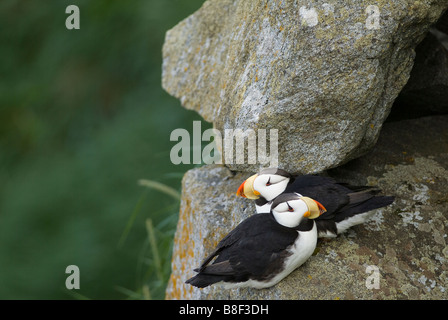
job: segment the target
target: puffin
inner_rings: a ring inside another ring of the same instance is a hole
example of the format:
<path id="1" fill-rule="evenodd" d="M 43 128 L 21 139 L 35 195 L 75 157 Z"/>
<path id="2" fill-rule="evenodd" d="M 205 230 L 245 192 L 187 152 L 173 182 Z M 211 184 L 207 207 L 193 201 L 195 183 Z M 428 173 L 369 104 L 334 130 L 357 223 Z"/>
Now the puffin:
<path id="1" fill-rule="evenodd" d="M 259 289 L 270 287 L 276 284 L 305 262 L 315 250 L 317 241 L 317 228 L 314 220 L 322 214 L 322 210 L 314 200 L 308 197 L 304 197 L 296 193 L 286 193 L 279 196 L 272 202 L 270 212 L 255 214 L 242 221 L 220 241 L 213 251 L 205 258 L 199 268 L 194 269 L 197 274 L 185 282 L 199 288 L 203 288 L 215 284 L 227 289 L 242 287 L 250 287 Z"/>
<path id="2" fill-rule="evenodd" d="M 320 209 L 325 212 L 315 220 L 318 231 L 318 237 L 334 237 L 346 231 L 351 227 L 363 223 L 368 220 L 374 215 L 375 211 L 371 211 L 389 205 L 394 201 L 394 196 L 382 196 L 377 194 L 382 191 L 376 187 L 364 186 L 354 186 L 346 183 L 338 182 L 333 178 L 311 174 L 294 176 L 282 169 L 276 168 L 267 168 L 250 177 L 241 184 L 236 194 L 249 199 L 255 200 L 256 208 L 258 213 L 265 212 L 269 212 L 271 206 L 274 200 L 281 194 L 294 192 L 313 199 L 318 203 Z"/>

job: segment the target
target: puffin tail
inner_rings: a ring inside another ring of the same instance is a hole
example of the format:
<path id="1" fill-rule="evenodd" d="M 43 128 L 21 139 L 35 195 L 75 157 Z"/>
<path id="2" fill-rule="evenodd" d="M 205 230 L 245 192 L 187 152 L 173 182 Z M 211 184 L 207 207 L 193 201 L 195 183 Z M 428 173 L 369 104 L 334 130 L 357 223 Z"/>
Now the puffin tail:
<path id="1" fill-rule="evenodd" d="M 354 226 L 365 222 L 371 218 L 374 213 L 372 210 L 380 208 L 391 204 L 394 200 L 394 196 L 372 196 L 371 198 L 363 202 L 353 205 L 342 211 L 336 214 L 333 219 L 334 224 L 329 227 L 324 225 L 321 226 L 322 232 L 322 236 L 331 236 L 333 237 L 344 232 L 348 229 Z M 324 221 L 321 223 L 329 223 L 328 221 Z M 330 231 L 325 233 L 326 229 Z"/>
<path id="2" fill-rule="evenodd" d="M 361 213 L 384 207 L 389 205 L 395 201 L 395 197 L 391 196 L 379 196 L 375 195 L 380 191 L 378 190 L 365 190 L 367 191 L 358 192 L 349 194 L 350 200 L 349 204 L 346 208 L 342 210 L 341 215 L 347 217 L 349 217 Z M 337 220 L 339 214 L 335 216 Z"/>
<path id="3" fill-rule="evenodd" d="M 185 283 L 199 288 L 203 288 L 209 286 L 213 284 L 221 281 L 224 280 L 222 276 L 212 275 L 202 274 L 200 273 L 187 280 Z"/>
<path id="4" fill-rule="evenodd" d="M 351 186 L 353 192 L 347 194 L 349 197 L 349 201 L 347 205 L 334 214 L 325 219 L 315 219 L 320 237 L 335 237 L 339 234 L 344 232 L 351 227 L 363 223 L 371 218 L 375 212 L 373 210 L 384 207 L 393 203 L 395 198 L 392 196 L 380 196 L 376 195 L 382 190 L 376 188 L 359 186 L 359 187 Z"/>
<path id="5" fill-rule="evenodd" d="M 365 191 L 359 193 L 349 194 L 350 198 L 350 203 L 347 207 L 337 214 L 336 214 L 334 218 L 335 222 L 339 222 L 350 218 L 359 214 L 365 213 L 375 209 L 378 209 L 384 207 L 393 203 L 395 199 L 393 196 L 376 196 L 377 190 L 373 193 L 361 194 L 366 192 Z"/>

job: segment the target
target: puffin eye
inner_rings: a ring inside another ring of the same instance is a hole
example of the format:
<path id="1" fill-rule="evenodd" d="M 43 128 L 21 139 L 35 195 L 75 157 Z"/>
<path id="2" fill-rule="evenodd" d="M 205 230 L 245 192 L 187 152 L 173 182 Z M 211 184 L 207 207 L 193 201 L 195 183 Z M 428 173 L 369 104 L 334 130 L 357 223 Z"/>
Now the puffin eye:
<path id="1" fill-rule="evenodd" d="M 287 203 L 288 207 L 288 211 L 291 212 L 293 212 L 294 211 L 292 207 Z"/>
<path id="2" fill-rule="evenodd" d="M 269 176 L 268 183 L 267 181 L 266 186 L 270 186 L 271 184 L 270 179 L 271 179 Z"/>

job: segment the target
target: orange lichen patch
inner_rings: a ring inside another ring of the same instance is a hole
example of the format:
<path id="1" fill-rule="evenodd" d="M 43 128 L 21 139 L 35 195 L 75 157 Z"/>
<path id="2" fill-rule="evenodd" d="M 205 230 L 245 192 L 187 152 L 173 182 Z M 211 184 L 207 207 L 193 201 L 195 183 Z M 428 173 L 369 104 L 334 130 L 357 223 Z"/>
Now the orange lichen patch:
<path id="1" fill-rule="evenodd" d="M 192 286 L 185 284 L 183 280 L 179 276 L 172 274 L 170 277 L 168 289 L 166 292 L 165 299 L 168 300 L 180 300 L 187 299 L 191 298 L 193 291 L 194 290 Z"/>
<path id="2" fill-rule="evenodd" d="M 194 241 L 192 241 L 192 243 L 188 245 L 187 254 L 188 256 L 192 258 L 193 256 L 194 258 L 194 250 L 193 252 L 194 245 Z"/>
<path id="3" fill-rule="evenodd" d="M 168 290 L 166 291 L 165 298 L 167 300 L 181 299 L 181 294 L 180 289 L 177 285 L 177 277 L 172 273 L 169 280 Z"/>
<path id="4" fill-rule="evenodd" d="M 405 161 L 409 163 L 414 164 L 415 163 L 415 159 L 412 157 L 406 157 Z"/>
<path id="5" fill-rule="evenodd" d="M 186 277 L 192 276 L 189 263 L 194 256 L 194 244 L 191 233 L 194 229 L 192 219 L 194 217 L 194 213 L 191 207 L 191 201 L 187 200 L 182 202 L 181 209 L 179 213 L 179 218 L 174 241 L 173 255 L 171 265 L 172 263 L 172 270 L 166 292 L 165 299 L 185 299 L 190 298 L 193 288 L 189 285 L 185 285 Z"/>

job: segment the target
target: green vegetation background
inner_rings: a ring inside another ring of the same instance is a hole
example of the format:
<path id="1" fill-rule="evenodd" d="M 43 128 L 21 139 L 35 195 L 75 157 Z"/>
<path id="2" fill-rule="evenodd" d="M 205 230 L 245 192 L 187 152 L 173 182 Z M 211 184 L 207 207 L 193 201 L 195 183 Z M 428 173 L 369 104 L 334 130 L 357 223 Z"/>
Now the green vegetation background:
<path id="1" fill-rule="evenodd" d="M 169 141 L 171 130 L 184 127 L 191 132 L 192 120 L 201 120 L 197 114 L 181 108 L 179 102 L 161 89 L 161 49 L 166 31 L 199 8 L 204 0 L 145 0 L 127 1 L 97 0 L 45 1 L 23 0 L 1 0 L 0 8 L 0 299 L 121 299 L 164 298 L 164 291 L 169 274 L 172 240 L 178 216 L 178 199 L 169 193 L 138 185 L 138 179 L 154 180 L 179 191 L 182 174 L 192 166 L 175 166 L 170 163 L 169 152 L 174 143 Z M 75 3 L 80 9 L 81 30 L 67 30 L 65 26 L 65 7 Z M 80 268 L 80 290 L 67 290 L 65 268 L 73 264 Z"/>

